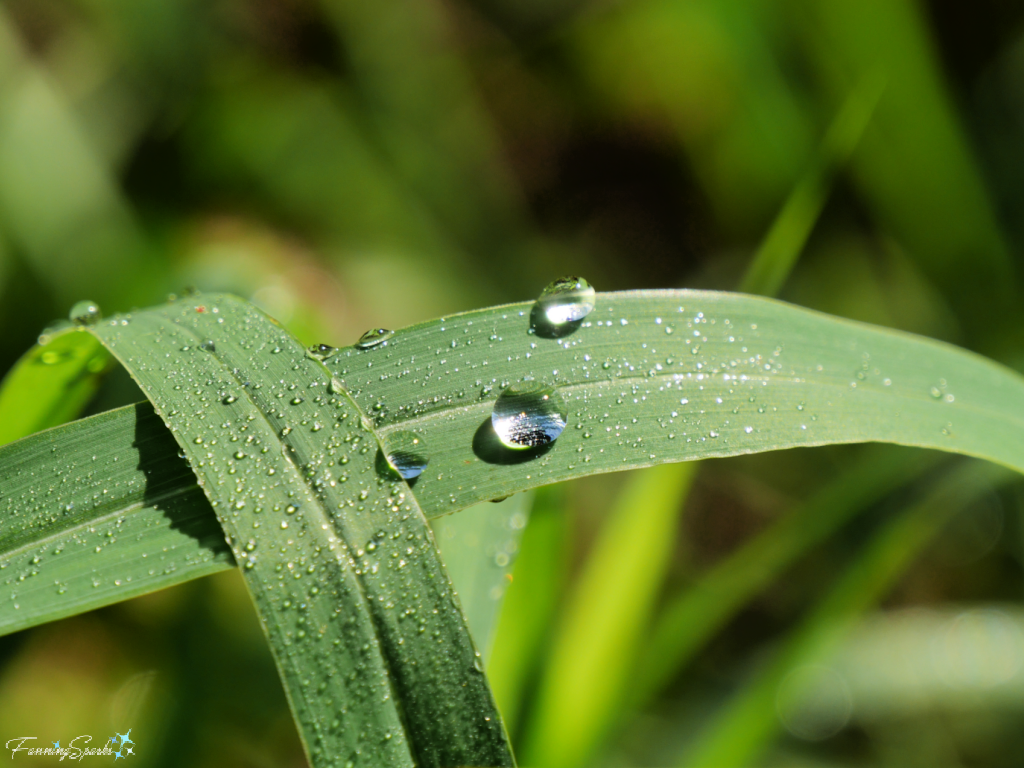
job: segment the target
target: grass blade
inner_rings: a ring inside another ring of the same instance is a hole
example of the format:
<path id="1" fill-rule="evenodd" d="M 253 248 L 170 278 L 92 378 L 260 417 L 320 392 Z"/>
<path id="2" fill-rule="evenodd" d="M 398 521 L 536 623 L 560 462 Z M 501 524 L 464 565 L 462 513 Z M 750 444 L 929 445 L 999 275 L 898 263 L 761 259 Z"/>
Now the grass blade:
<path id="1" fill-rule="evenodd" d="M 527 690 L 533 679 L 555 615 L 568 565 L 566 554 L 567 526 L 565 512 L 565 492 L 563 486 L 550 486 L 538 490 L 528 526 L 523 534 L 520 554 L 516 562 L 499 619 L 492 655 L 487 668 L 491 686 L 510 733 L 515 737 L 519 724 L 520 712 Z"/>
<path id="2" fill-rule="evenodd" d="M 312 765 L 324 766 L 347 760 L 390 765 L 502 765 L 513 763 L 482 669 L 425 520 L 407 484 L 380 474 L 377 442 L 364 415 L 293 338 L 252 307 L 234 298 L 213 296 L 164 306 L 89 327 L 136 378 L 170 428 L 207 494 L 239 562 L 279 668 Z"/>
<path id="3" fill-rule="evenodd" d="M 673 600 L 664 608 L 652 630 L 631 691 L 637 706 L 642 706 L 678 673 L 701 648 L 755 595 L 801 555 L 835 531 L 857 513 L 936 464 L 941 455 L 880 447 L 783 518 L 718 563 L 693 586 Z"/>
<path id="4" fill-rule="evenodd" d="M 691 479 L 696 464 L 666 465 L 634 475 L 623 489 L 574 589 L 550 654 L 549 667 L 544 675 L 523 749 L 523 764 L 541 766 L 570 766 L 585 764 L 622 705 L 633 651 L 649 618 L 665 566 L 672 554 L 674 539 L 664 533 L 674 528 L 678 505 Z M 610 627 L 608 617 L 615 617 Z"/>
<path id="5" fill-rule="evenodd" d="M 774 659 L 726 707 L 707 733 L 687 756 L 684 765 L 700 767 L 713 765 L 720 768 L 750 765 L 778 731 L 775 701 L 780 684 L 793 668 L 820 658 L 835 647 L 861 614 L 884 596 L 921 550 L 936 535 L 951 516 L 994 483 L 1002 483 L 1014 479 L 1013 474 L 1001 468 L 989 466 L 980 467 L 969 464 L 944 478 L 925 498 L 889 521 L 815 609 L 786 641 Z"/>
<path id="6" fill-rule="evenodd" d="M 148 403 L 115 410 L 49 430 L 0 448 L 0 573 L 6 597 L 0 605 L 0 635 L 144 594 L 233 566 L 234 560 L 211 509 L 166 427 Z M 41 492 L 40 478 L 46 482 L 46 492 Z"/>
<path id="7" fill-rule="evenodd" d="M 979 456 L 1020 469 L 1024 463 L 1019 441 L 1024 385 L 1017 374 L 971 353 L 915 336 L 836 319 L 771 300 L 715 292 L 667 291 L 600 295 L 594 313 L 567 339 L 549 340 L 527 333 L 529 305 L 492 308 L 415 326 L 395 334 L 382 349 L 342 351 L 326 362 L 339 379 L 343 378 L 382 436 L 398 429 L 417 429 L 430 448 L 430 470 L 417 479 L 416 496 L 428 516 L 434 517 L 493 498 L 582 475 L 683 460 L 837 442 L 886 441 L 943 449 Z M 496 450 L 488 435 L 495 388 L 528 375 L 549 380 L 567 394 L 569 427 L 548 450 L 522 453 Z M 124 411 L 115 424 L 122 434 L 110 444 L 130 446 L 136 429 L 134 411 Z M 163 512 L 140 508 L 157 545 L 166 527 Z M 65 449 L 67 462 L 88 461 L 91 446 L 80 442 Z M 61 529 L 56 523 L 41 524 L 34 534 L 41 539 Z M 24 623 L 0 614 L 0 627 Z"/>
<path id="8" fill-rule="evenodd" d="M 459 598 L 472 637 L 486 665 L 493 642 L 495 625 L 524 530 L 530 515 L 533 493 L 523 493 L 499 502 L 476 505 L 454 514 L 431 520 L 431 526 L 447 571 Z"/>
<path id="9" fill-rule="evenodd" d="M 812 231 L 826 202 L 835 176 L 847 163 L 869 122 L 883 89 L 883 81 L 878 77 L 867 77 L 849 96 L 831 125 L 811 166 L 790 194 L 760 246 L 741 283 L 740 291 L 774 297 L 782 287 Z"/>
<path id="10" fill-rule="evenodd" d="M 111 357 L 96 339 L 82 334 L 60 335 L 46 345 L 34 347 L 21 358 L 4 378 L 0 388 L 0 445 L 63 423 L 77 416 L 96 392 L 100 378 L 110 365 Z"/>

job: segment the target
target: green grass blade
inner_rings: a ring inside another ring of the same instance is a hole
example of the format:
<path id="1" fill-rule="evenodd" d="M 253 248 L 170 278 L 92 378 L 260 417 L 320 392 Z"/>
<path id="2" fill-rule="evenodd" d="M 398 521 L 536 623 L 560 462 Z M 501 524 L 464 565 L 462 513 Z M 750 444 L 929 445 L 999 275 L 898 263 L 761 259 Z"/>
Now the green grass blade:
<path id="1" fill-rule="evenodd" d="M 711 292 L 666 291 L 599 295 L 597 308 L 573 334 L 558 340 L 528 334 L 530 304 L 499 307 L 426 323 L 396 333 L 384 348 L 342 351 L 327 363 L 347 383 L 382 435 L 399 428 L 418 430 L 429 448 L 431 467 L 417 481 L 416 496 L 428 516 L 433 517 L 514 492 L 583 475 L 659 463 L 834 442 L 885 441 L 944 449 L 982 457 L 1020 469 L 1024 464 L 1018 436 L 1024 404 L 1024 386 L 1019 375 L 963 350 L 917 337 L 837 319 L 767 299 Z M 493 398 L 502 383 L 516 381 L 530 374 L 560 387 L 568 400 L 568 428 L 549 450 L 514 454 L 496 451 L 486 438 Z M 155 546 L 167 527 L 162 511 L 141 508 Z M 130 446 L 136 427 L 133 410 L 116 421 L 123 433 L 115 444 Z M 92 447 L 82 442 L 65 448 L 65 461 L 87 463 Z M 34 531 L 40 540 L 62 529 L 51 520 Z M 4 614 L 0 626 L 29 626 Z M 48 477 L 38 476 L 38 489 L 52 490 Z M 174 578 L 188 578 L 184 561 Z"/>
<path id="2" fill-rule="evenodd" d="M 790 194 L 761 244 L 740 285 L 740 291 L 774 297 L 783 286 L 823 209 L 836 174 L 846 165 L 869 122 L 883 89 L 883 81 L 878 77 L 867 77 L 849 96 L 831 125 L 810 167 Z"/>
<path id="3" fill-rule="evenodd" d="M 326 361 L 383 434 L 414 427 L 431 449 L 433 468 L 420 478 L 415 492 L 425 508 L 436 512 L 579 476 L 668 462 L 832 443 L 881 441 L 959 452 L 1024 469 L 1019 432 L 1024 423 L 1024 379 L 1009 369 L 956 347 L 909 334 L 838 319 L 770 299 L 706 291 L 642 291 L 598 295 L 596 308 L 573 334 L 556 340 L 529 333 L 530 304 L 508 305 L 413 326 L 391 338 L 385 346 L 368 350 L 346 349 Z M 488 436 L 492 403 L 503 385 L 532 377 L 558 388 L 567 403 L 567 428 L 549 450 L 530 453 L 501 451 Z"/>
<path id="4" fill-rule="evenodd" d="M 486 666 L 493 642 L 495 625 L 524 530 L 528 521 L 533 498 L 533 493 L 522 493 L 496 503 L 487 502 L 431 521 L 431 525 L 441 556 L 465 614 L 470 632 Z"/>
<path id="5" fill-rule="evenodd" d="M 696 464 L 666 465 L 634 475 L 625 486 L 577 583 L 550 655 L 549 667 L 543 679 L 522 753 L 525 766 L 568 766 L 584 764 L 620 709 L 633 650 L 639 640 L 639 634 L 648 623 L 665 565 L 672 555 L 674 539 L 664 534 L 675 527 L 678 503 L 685 494 Z"/>
<path id="6" fill-rule="evenodd" d="M 312 765 L 324 766 L 351 759 L 376 765 L 500 765 L 512 763 L 500 718 L 426 521 L 406 483 L 380 474 L 375 436 L 359 407 L 334 385 L 322 364 L 307 356 L 299 343 L 251 306 L 231 297 L 209 296 L 120 317 L 89 328 L 130 371 L 169 426 L 206 492 L 239 562 L 273 652 Z"/>
<path id="7" fill-rule="evenodd" d="M 854 83 L 867 74 L 881 70 L 887 78 L 886 92 L 851 163 L 851 175 L 858 192 L 881 226 L 901 243 L 946 295 L 970 338 L 991 337 L 992 325 L 1014 311 L 1012 258 L 973 149 L 944 79 L 942 65 L 936 54 L 929 16 L 919 4 L 900 0 L 812 0 L 788 6 L 788 15 L 829 95 L 839 103 Z"/>
<path id="8" fill-rule="evenodd" d="M 492 654 L 487 669 L 492 688 L 508 729 L 514 738 L 519 725 L 521 708 L 528 688 L 533 679 L 557 609 L 568 565 L 566 544 L 568 533 L 566 519 L 564 486 L 555 485 L 538 490 L 528 526 L 523 534 L 520 554 L 515 565 L 500 616 Z"/>
<path id="9" fill-rule="evenodd" d="M 56 426 L 76 417 L 95 393 L 101 376 L 110 365 L 110 356 L 98 341 L 86 335 L 72 334 L 58 336 L 44 346 L 35 346 L 22 357 L 8 373 L 0 384 L 0 445 L 4 444 L 41 430 Z"/>
<path id="10" fill-rule="evenodd" d="M 0 606 L 0 635 L 133 597 L 233 566 L 234 561 L 211 509 L 168 430 L 147 403 L 119 409 L 46 431 L 0 448 L 0 577 L 5 594 Z"/>
<path id="11" fill-rule="evenodd" d="M 884 596 L 921 550 L 936 535 L 951 516 L 993 485 L 1011 480 L 1016 476 L 1002 468 L 969 464 L 948 475 L 919 502 L 891 519 L 875 536 L 870 544 L 812 612 L 785 642 L 775 657 L 736 697 L 715 720 L 708 731 L 687 755 L 684 765 L 697 767 L 712 766 L 726 768 L 750 765 L 778 731 L 776 696 L 783 679 L 798 665 L 814 662 L 835 648 L 862 613 Z"/>
<path id="12" fill-rule="evenodd" d="M 703 646 L 754 596 L 767 586 L 798 557 L 833 533 L 856 514 L 934 465 L 942 454 L 915 452 L 880 446 L 772 526 L 742 545 L 700 577 L 696 584 L 667 604 L 651 631 L 630 693 L 638 706 L 642 706 L 676 675 Z"/>

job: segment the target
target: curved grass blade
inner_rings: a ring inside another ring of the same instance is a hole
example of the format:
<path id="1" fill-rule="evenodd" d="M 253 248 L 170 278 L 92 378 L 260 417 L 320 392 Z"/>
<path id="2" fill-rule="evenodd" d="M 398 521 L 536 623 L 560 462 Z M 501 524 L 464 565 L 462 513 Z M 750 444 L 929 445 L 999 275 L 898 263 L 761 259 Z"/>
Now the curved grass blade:
<path id="1" fill-rule="evenodd" d="M 429 469 L 417 479 L 416 498 L 430 518 L 490 499 L 582 475 L 674 461 L 835 442 L 884 441 L 957 451 L 1024 469 L 1024 450 L 1018 437 L 1024 418 L 1024 385 L 1018 375 L 984 358 L 923 338 L 833 318 L 768 299 L 712 292 L 665 291 L 598 295 L 597 309 L 569 335 L 554 340 L 530 332 L 530 304 L 491 308 L 422 324 L 394 334 L 383 347 L 344 350 L 326 361 L 376 423 L 381 434 L 398 429 L 418 430 L 431 448 Z M 563 387 L 571 404 L 566 431 L 548 448 L 517 453 L 500 448 L 490 427 L 490 412 L 499 387 L 530 375 Z M 144 517 L 156 553 L 167 529 L 161 512 L 142 508 L 134 514 Z M 131 409 L 115 420 L 120 436 L 113 444 L 130 446 L 136 427 Z M 62 451 L 68 463 L 93 450 L 88 443 L 71 441 Z M 41 525 L 35 535 L 41 538 L 61 530 Z M 186 561 L 173 579 L 190 578 Z M 29 625 L 1 616 L 0 626 Z M 152 579 L 151 589 L 171 584 Z M 41 476 L 38 488 L 52 486 Z M 13 455 L 1 453 L 0 466 Z"/>
<path id="2" fill-rule="evenodd" d="M 151 399 L 180 445 L 216 513 L 243 573 L 278 665 L 312 765 L 323 766 L 347 763 L 390 766 L 511 765 L 513 760 L 479 660 L 425 520 L 407 484 L 381 470 L 380 447 L 367 419 L 345 393 L 332 386 L 327 371 L 288 334 L 250 305 L 232 297 L 210 296 L 115 318 L 89 328 L 125 366 Z"/>
<path id="3" fill-rule="evenodd" d="M 640 291 L 598 295 L 596 309 L 568 334 L 552 339 L 530 324 L 531 304 L 518 304 L 467 313 L 411 327 L 373 349 L 344 349 L 326 362 L 383 436 L 397 430 L 416 430 L 432 448 L 431 467 L 416 481 L 419 503 L 436 514 L 541 485 L 590 474 L 677 461 L 834 443 L 889 442 L 968 454 L 1024 471 L 1024 378 L 994 362 L 948 344 L 817 313 L 771 299 L 708 291 Z M 529 377 L 553 386 L 566 401 L 567 427 L 553 444 L 529 451 L 508 451 L 496 440 L 489 418 L 500 389 Z"/>
<path id="4" fill-rule="evenodd" d="M 0 448 L 0 579 L 4 592 L 0 607 L 0 635 L 133 597 L 233 566 L 234 561 L 211 509 L 169 432 L 147 403 L 119 409 L 46 431 Z"/>

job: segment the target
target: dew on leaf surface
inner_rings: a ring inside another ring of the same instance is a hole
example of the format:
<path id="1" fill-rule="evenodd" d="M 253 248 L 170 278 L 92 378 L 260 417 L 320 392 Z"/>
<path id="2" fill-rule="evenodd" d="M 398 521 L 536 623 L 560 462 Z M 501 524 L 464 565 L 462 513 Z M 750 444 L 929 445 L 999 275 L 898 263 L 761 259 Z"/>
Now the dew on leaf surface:
<path id="1" fill-rule="evenodd" d="M 563 400 L 554 389 L 534 380 L 527 380 L 505 388 L 496 399 L 491 416 L 492 425 L 499 439 L 506 447 L 517 450 L 545 446 L 554 441 L 560 436 L 566 425 L 566 410 Z"/>
<path id="2" fill-rule="evenodd" d="M 69 313 L 69 319 L 74 323 L 78 325 L 93 325 L 101 319 L 102 315 L 98 304 L 90 300 L 82 300 L 73 305 Z"/>
<path id="3" fill-rule="evenodd" d="M 423 439 L 411 431 L 403 431 L 388 434 L 384 440 L 384 455 L 389 465 L 405 480 L 410 480 L 419 476 L 430 462 L 426 454 Z"/>
<path id="4" fill-rule="evenodd" d="M 314 344 L 307 348 L 306 353 L 310 358 L 320 361 L 324 361 L 335 353 L 336 351 L 335 347 L 325 344 Z"/>
<path id="5" fill-rule="evenodd" d="M 381 328 L 372 329 L 364 333 L 354 345 L 359 349 L 369 349 L 382 344 L 393 336 L 394 332 L 388 329 Z"/>
<path id="6" fill-rule="evenodd" d="M 544 288 L 538 299 L 538 303 L 548 321 L 556 326 L 582 321 L 594 308 L 596 291 L 583 277 L 569 276 L 557 279 Z"/>

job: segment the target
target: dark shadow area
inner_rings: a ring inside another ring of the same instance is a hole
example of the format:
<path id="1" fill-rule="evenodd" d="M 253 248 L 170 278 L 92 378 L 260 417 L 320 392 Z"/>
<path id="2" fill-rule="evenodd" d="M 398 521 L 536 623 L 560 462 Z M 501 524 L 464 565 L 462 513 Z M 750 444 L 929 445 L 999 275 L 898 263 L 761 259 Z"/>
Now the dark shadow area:
<path id="1" fill-rule="evenodd" d="M 494 430 L 489 416 L 475 432 L 472 445 L 474 454 L 483 461 L 490 464 L 503 465 L 513 465 L 526 463 L 546 454 L 554 446 L 554 441 L 543 446 L 519 450 L 513 450 L 503 445 Z"/>
<path id="2" fill-rule="evenodd" d="M 202 547 L 209 550 L 213 559 L 230 562 L 233 558 L 220 525 L 211 506 L 196 481 L 195 475 L 170 432 L 156 414 L 150 402 L 137 403 L 134 446 L 139 452 L 138 468 L 147 477 L 143 499 L 144 505 L 158 508 L 170 522 L 170 527 L 193 539 Z"/>
<path id="3" fill-rule="evenodd" d="M 559 339 L 570 335 L 580 328 L 585 318 L 579 320 L 558 325 L 551 323 L 548 319 L 542 307 L 542 302 L 534 302 L 530 315 L 530 324 L 531 328 L 537 336 L 547 339 Z"/>

